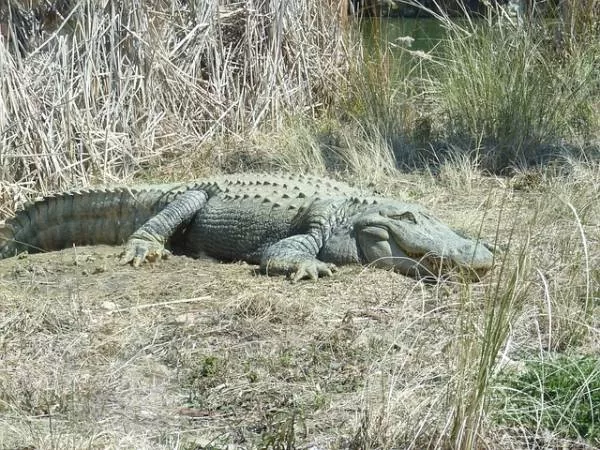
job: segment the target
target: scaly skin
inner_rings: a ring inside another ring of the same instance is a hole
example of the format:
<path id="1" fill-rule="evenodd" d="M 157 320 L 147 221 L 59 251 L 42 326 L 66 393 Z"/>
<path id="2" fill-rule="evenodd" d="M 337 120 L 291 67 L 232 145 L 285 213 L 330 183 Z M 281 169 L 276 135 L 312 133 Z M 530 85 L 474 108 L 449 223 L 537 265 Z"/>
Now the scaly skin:
<path id="1" fill-rule="evenodd" d="M 28 205 L 0 229 L 0 259 L 24 252 L 50 251 L 74 245 L 102 244 L 125 245 L 122 262 L 137 266 L 144 262 L 167 257 L 171 250 L 194 257 L 204 254 L 225 261 L 243 260 L 260 265 L 262 272 L 270 274 L 286 274 L 293 280 L 331 276 L 337 264 L 372 264 L 418 278 L 432 280 L 451 277 L 476 281 L 493 266 L 493 254 L 481 243 L 458 234 L 417 205 L 387 198 L 368 195 L 343 183 L 315 177 L 244 174 L 236 174 L 185 184 L 172 184 L 96 189 L 60 194 Z"/>

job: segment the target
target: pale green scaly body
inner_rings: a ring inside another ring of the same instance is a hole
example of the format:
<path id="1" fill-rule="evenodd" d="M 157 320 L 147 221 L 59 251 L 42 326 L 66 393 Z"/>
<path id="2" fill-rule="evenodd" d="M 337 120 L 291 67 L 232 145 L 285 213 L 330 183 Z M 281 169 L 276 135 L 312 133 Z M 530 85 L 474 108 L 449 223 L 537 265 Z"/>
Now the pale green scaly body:
<path id="1" fill-rule="evenodd" d="M 482 243 L 458 234 L 417 205 L 363 192 L 344 183 L 318 177 L 257 174 L 232 174 L 184 184 L 162 184 L 126 187 L 102 188 L 59 194 L 28 205 L 0 229 L 0 259 L 26 251 L 32 252 L 56 250 L 73 245 L 108 244 L 115 245 L 126 244 L 123 260 L 136 265 L 168 255 L 167 247 L 185 255 L 196 257 L 203 254 L 225 261 L 242 260 L 261 265 L 262 271 L 273 274 L 289 274 L 293 280 L 331 275 L 334 265 L 357 263 L 382 266 L 419 278 L 435 279 L 462 273 L 465 279 L 476 280 L 493 266 L 493 255 Z"/>

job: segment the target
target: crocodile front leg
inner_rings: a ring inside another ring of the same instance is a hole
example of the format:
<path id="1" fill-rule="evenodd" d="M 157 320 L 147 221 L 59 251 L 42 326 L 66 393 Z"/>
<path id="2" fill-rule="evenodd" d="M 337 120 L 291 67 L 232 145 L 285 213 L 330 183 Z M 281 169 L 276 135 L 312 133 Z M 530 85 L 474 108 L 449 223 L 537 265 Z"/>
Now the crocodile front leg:
<path id="1" fill-rule="evenodd" d="M 261 271 L 269 275 L 286 274 L 293 282 L 306 278 L 314 280 L 326 276 L 331 276 L 336 269 L 336 265 L 318 260 L 316 257 L 320 250 L 321 245 L 318 243 L 323 240 L 311 234 L 303 234 L 301 235 L 295 235 L 279 241 L 267 248 L 263 253 L 261 260 Z"/>
<path id="2" fill-rule="evenodd" d="M 204 191 L 198 190 L 185 192 L 169 204 L 130 236 L 124 250 L 121 260 L 122 264 L 130 263 L 135 267 L 139 266 L 145 259 L 151 262 L 168 257 L 171 253 L 163 247 L 167 241 L 180 226 L 190 221 L 197 212 L 203 208 L 208 199 L 208 194 Z"/>

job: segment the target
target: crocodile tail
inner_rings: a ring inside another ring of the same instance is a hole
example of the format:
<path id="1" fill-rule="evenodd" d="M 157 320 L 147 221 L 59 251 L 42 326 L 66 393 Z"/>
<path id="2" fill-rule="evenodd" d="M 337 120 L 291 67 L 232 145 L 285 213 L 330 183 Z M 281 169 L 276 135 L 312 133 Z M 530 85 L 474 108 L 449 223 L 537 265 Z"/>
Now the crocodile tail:
<path id="1" fill-rule="evenodd" d="M 147 188 L 143 189 L 115 188 L 111 189 L 98 189 L 69 192 L 47 197 L 28 204 L 0 228 L 0 260 L 26 251 L 30 253 L 58 250 L 75 245 L 92 245 L 97 244 L 120 245 L 136 230 L 181 193 L 180 189 L 167 190 Z"/>

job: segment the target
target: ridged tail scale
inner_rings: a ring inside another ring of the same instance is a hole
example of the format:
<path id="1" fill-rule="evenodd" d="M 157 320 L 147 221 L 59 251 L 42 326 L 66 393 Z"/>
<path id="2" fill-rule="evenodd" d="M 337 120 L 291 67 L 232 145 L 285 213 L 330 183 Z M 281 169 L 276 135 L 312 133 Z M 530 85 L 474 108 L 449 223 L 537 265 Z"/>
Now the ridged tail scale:
<path id="1" fill-rule="evenodd" d="M 33 253 L 63 249 L 75 245 L 93 245 L 97 244 L 118 245 L 123 244 L 132 233 L 179 195 L 194 186 L 179 185 L 166 188 L 128 188 L 124 187 L 75 191 L 48 197 L 28 204 L 0 228 L 0 260 L 26 251 Z"/>

